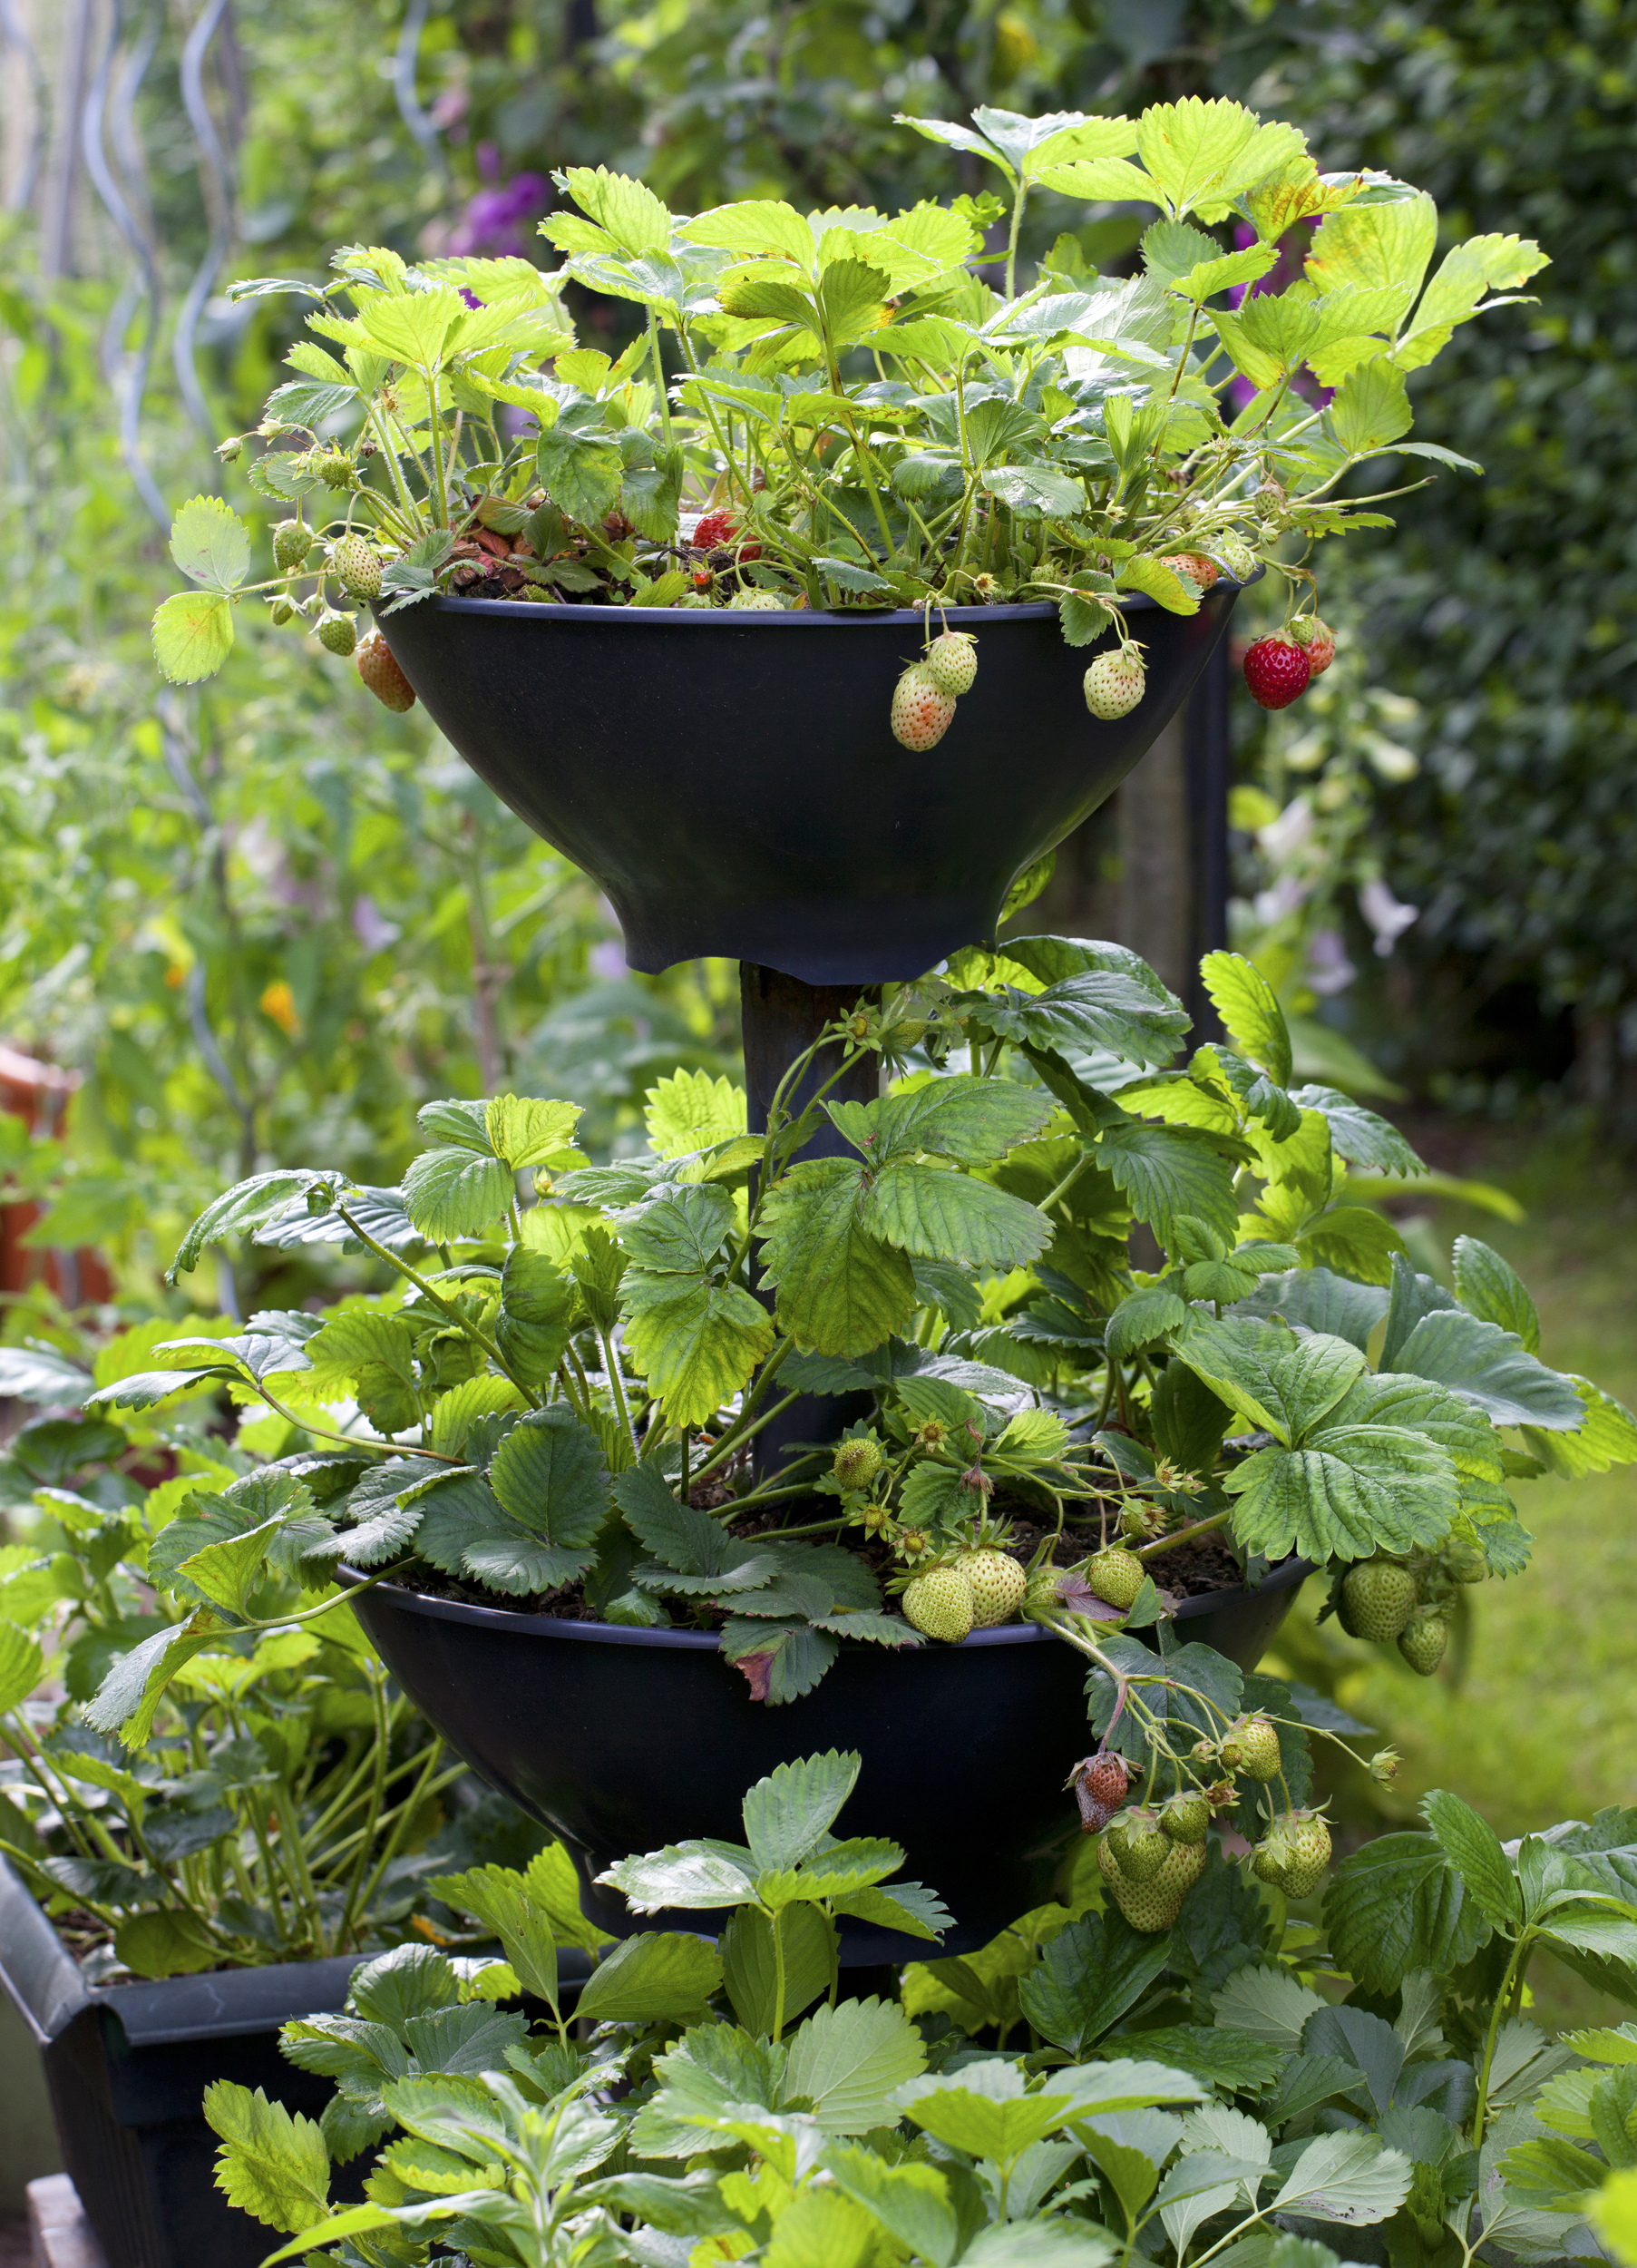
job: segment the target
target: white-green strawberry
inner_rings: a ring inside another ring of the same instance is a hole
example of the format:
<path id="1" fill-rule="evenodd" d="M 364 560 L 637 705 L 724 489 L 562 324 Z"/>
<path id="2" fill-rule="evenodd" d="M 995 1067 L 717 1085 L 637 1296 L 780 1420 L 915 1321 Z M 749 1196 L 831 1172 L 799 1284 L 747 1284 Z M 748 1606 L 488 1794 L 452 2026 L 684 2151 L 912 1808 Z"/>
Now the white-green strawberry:
<path id="1" fill-rule="evenodd" d="M 1164 1833 L 1158 1814 L 1152 1808 L 1138 1806 L 1121 1813 L 1106 1830 L 1108 1841 L 1122 1875 L 1130 1882 L 1145 1883 L 1154 1878 L 1168 1860 L 1174 1846 L 1171 1839 Z"/>
<path id="2" fill-rule="evenodd" d="M 1436 1672 L 1444 1656 L 1447 1637 L 1447 1626 L 1437 1613 L 1428 1608 L 1418 1608 L 1398 1637 L 1398 1647 L 1402 1657 L 1420 1675 L 1429 1677 Z"/>
<path id="3" fill-rule="evenodd" d="M 1097 1868 L 1125 1920 L 1137 1930 L 1152 1934 L 1167 1929 L 1174 1922 L 1187 1893 L 1203 1871 L 1206 1855 L 1204 1845 L 1173 1844 L 1165 1862 L 1147 1882 L 1136 1883 L 1125 1879 L 1113 1853 L 1107 1847 L 1106 1830 L 1096 1843 Z"/>
<path id="4" fill-rule="evenodd" d="M 320 642 L 328 651 L 342 657 L 351 656 L 356 645 L 356 625 L 354 616 L 327 610 L 320 615 L 317 627 L 317 634 Z"/>
<path id="5" fill-rule="evenodd" d="M 925 1635 L 947 1643 L 960 1643 L 970 1634 L 974 1620 L 974 1602 L 970 1584 L 956 1567 L 936 1568 L 913 1579 L 905 1589 L 902 1601 L 906 1618 Z"/>
<path id="6" fill-rule="evenodd" d="M 728 611 L 786 611 L 783 601 L 773 591 L 761 589 L 744 588 L 736 592 L 728 603 Z"/>
<path id="7" fill-rule="evenodd" d="M 974 1628 L 996 1627 L 1011 1619 L 1023 1602 L 1028 1580 L 1022 1563 L 1009 1554 L 996 1549 L 987 1549 L 961 1554 L 955 1562 L 956 1570 L 965 1577 L 972 1592 Z"/>
<path id="8" fill-rule="evenodd" d="M 1204 1843 L 1210 1823 L 1210 1804 L 1202 1791 L 1186 1789 L 1174 1794 L 1160 1807 L 1160 1823 L 1164 1833 L 1175 1842 L 1191 1845 Z"/>
<path id="9" fill-rule="evenodd" d="M 288 572 L 299 566 L 306 558 L 311 541 L 309 531 L 300 520 L 292 518 L 280 522 L 274 530 L 272 542 L 275 564 L 280 572 Z"/>
<path id="10" fill-rule="evenodd" d="M 956 713 L 956 699 L 941 690 L 924 663 L 909 666 L 899 679 L 891 704 L 890 723 L 893 736 L 903 747 L 921 753 L 930 749 L 940 740 Z"/>
<path id="11" fill-rule="evenodd" d="M 1101 1600 L 1124 1611 L 1134 1603 L 1147 1575 L 1144 1562 L 1134 1553 L 1116 1545 L 1096 1553 L 1087 1562 L 1083 1573 L 1087 1586 Z"/>
<path id="12" fill-rule="evenodd" d="M 1111 721 L 1125 717 L 1142 701 L 1145 689 L 1145 673 L 1142 655 L 1135 644 L 1126 641 L 1118 649 L 1096 657 L 1084 674 L 1083 688 L 1087 707 L 1096 717 Z"/>
<path id="13" fill-rule="evenodd" d="M 343 536 L 333 547 L 330 564 L 344 590 L 354 598 L 367 601 L 379 597 L 383 585 L 382 561 L 362 536 L 355 533 Z"/>
<path id="14" fill-rule="evenodd" d="M 1229 1769 L 1262 1782 L 1271 1781 L 1281 1768 L 1278 1728 L 1264 1716 L 1255 1715 L 1239 1718 L 1231 1725 L 1222 1742 L 1222 1755 Z"/>
<path id="15" fill-rule="evenodd" d="M 954 699 L 969 691 L 975 679 L 977 666 L 974 636 L 968 632 L 945 631 L 929 644 L 923 665 L 940 692 Z"/>

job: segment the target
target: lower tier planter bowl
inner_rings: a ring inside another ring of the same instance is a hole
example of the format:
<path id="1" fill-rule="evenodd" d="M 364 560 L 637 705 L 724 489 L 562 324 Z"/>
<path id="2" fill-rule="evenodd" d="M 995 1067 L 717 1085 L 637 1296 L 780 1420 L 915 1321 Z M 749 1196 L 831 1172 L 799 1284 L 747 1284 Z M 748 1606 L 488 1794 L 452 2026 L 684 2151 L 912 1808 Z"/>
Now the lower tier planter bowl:
<path id="1" fill-rule="evenodd" d="M 962 1644 L 899 1651 L 846 1643 L 823 1683 L 801 1700 L 777 1708 L 755 1702 L 709 1633 L 630 1628 L 475 1606 L 379 1583 L 356 1598 L 356 1614 L 408 1696 L 479 1775 L 563 1839 L 580 1874 L 583 1911 L 617 1936 L 648 1927 L 699 1928 L 697 1916 L 636 1917 L 594 1877 L 617 1859 L 695 1836 L 740 1842 L 743 1792 L 778 1764 L 829 1749 L 856 1750 L 863 1761 L 841 1832 L 892 1838 L 907 1850 L 904 1875 L 937 1891 L 955 1916 L 944 1951 L 974 1951 L 1019 1914 L 1042 1902 L 1079 1823 L 1064 1779 L 1088 1745 L 1082 1655 L 1033 1625 L 1016 1624 L 975 1633 Z M 1310 1566 L 1296 1559 L 1272 1571 L 1258 1589 L 1228 1589 L 1184 1601 L 1178 1635 L 1209 1645 L 1249 1670 L 1271 1642 Z M 903 1934 L 844 1923 L 842 1959 L 847 1966 L 916 1958 L 930 1949 Z"/>
<path id="2" fill-rule="evenodd" d="M 947 625 L 979 634 L 979 677 L 938 746 L 917 754 L 892 739 L 888 713 L 899 672 L 922 650 L 920 612 L 743 612 L 432 599 L 382 618 L 382 632 L 429 714 L 473 768 L 519 816 L 599 884 L 619 915 L 630 966 L 653 973 L 691 956 L 717 955 L 773 967 L 814 986 L 913 979 L 964 943 L 993 935 L 1011 881 L 1104 803 L 1177 710 L 1225 630 L 1238 588 L 1224 576 L 1189 618 L 1132 593 L 1121 601 L 1145 655 L 1147 690 L 1135 710 L 1111 723 L 1087 712 L 1083 673 L 1113 634 L 1089 648 L 1066 645 L 1054 607 L 1039 604 L 948 608 Z"/>

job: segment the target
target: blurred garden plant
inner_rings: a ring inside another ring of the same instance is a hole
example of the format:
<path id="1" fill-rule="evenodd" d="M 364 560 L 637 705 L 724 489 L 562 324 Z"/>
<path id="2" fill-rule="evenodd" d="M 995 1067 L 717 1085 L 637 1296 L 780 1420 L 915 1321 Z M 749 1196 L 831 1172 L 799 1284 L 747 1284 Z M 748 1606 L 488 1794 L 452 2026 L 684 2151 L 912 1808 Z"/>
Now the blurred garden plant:
<path id="1" fill-rule="evenodd" d="M 500 1856 L 526 1859 L 541 1838 L 508 1804 L 460 1784 L 464 1769 L 394 1688 L 345 1601 L 304 1591 L 297 1569 L 297 1530 L 239 1587 L 240 1612 L 128 1722 L 124 1746 L 87 1725 L 82 1709 L 113 1664 L 171 1628 L 207 1595 L 171 1560 L 211 1507 L 265 1529 L 288 1509 L 299 1482 L 264 1465 L 252 1426 L 230 1443 L 213 1429 L 210 1400 L 194 1393 L 158 1417 L 42 1417 L 14 1434 L 0 1467 L 6 1512 L 25 1539 L 0 1549 L 0 1850 L 36 1892 L 93 1982 L 329 1956 L 395 1944 L 434 1907 L 424 1885 L 438 1869 Z M 34 1397 L 59 1401 L 93 1383 L 43 1348 L 33 1354 Z M 149 1354 L 162 1323 L 112 1339 L 97 1360 L 104 1382 Z"/>

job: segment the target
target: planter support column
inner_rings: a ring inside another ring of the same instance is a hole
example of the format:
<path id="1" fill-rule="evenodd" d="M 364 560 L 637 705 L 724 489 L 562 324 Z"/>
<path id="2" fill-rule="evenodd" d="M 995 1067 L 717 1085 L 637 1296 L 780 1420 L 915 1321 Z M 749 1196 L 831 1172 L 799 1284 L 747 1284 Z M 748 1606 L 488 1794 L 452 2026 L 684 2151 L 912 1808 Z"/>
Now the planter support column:
<path id="1" fill-rule="evenodd" d="M 877 1002 L 880 989 L 867 986 L 809 985 L 775 969 L 750 962 L 740 963 L 742 1023 L 750 1133 L 765 1132 L 769 1105 L 789 1065 L 814 1042 L 822 1030 L 863 1000 Z M 868 1413 L 872 1396 L 864 1393 L 836 1397 L 804 1395 L 765 1427 L 755 1441 L 755 1466 L 759 1476 L 777 1472 L 788 1444 L 833 1438 L 853 1419 Z M 880 1058 L 864 1055 L 829 1091 L 826 1100 L 870 1102 L 881 1092 Z M 792 1117 L 798 1116 L 814 1093 L 834 1071 L 843 1053 L 839 1044 L 822 1049 L 785 1102 Z M 804 1159 L 853 1154 L 828 1119 L 799 1153 Z"/>

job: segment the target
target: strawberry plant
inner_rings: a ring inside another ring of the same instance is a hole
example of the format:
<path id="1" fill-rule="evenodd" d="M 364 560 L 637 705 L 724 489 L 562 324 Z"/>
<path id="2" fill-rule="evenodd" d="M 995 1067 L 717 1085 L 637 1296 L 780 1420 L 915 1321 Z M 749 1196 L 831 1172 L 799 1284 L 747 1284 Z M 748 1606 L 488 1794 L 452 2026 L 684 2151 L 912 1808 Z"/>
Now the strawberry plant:
<path id="1" fill-rule="evenodd" d="M 1332 1089 L 1291 1086 L 1289 1040 L 1275 997 L 1250 963 L 1219 953 L 1203 972 L 1231 1038 L 1170 1069 L 1187 1019 L 1145 964 L 1119 947 L 1040 936 L 974 951 L 832 1027 L 835 1082 L 862 1056 L 894 1075 L 881 1100 L 784 1107 L 817 1047 L 791 1065 L 763 1133 L 746 1132 L 744 1096 L 725 1080 L 682 1072 L 651 1090 L 646 1152 L 594 1164 L 575 1146 L 575 1104 L 513 1096 L 432 1103 L 420 1115 L 428 1145 L 396 1188 L 365 1188 L 323 1162 L 261 1173 L 227 1191 L 195 1221 L 174 1263 L 185 1273 L 216 1240 L 340 1247 L 372 1262 L 391 1288 L 157 1343 L 146 1363 L 82 1393 L 88 1412 L 151 1413 L 216 1392 L 252 1412 L 256 1471 L 192 1491 L 145 1548 L 163 1614 L 86 1700 L 94 1730 L 140 1744 L 166 1685 L 199 1654 L 286 1625 L 294 1584 L 321 1614 L 344 1564 L 351 1578 L 632 1628 L 710 1630 L 756 1700 L 780 1706 L 811 1692 L 847 1643 L 907 1649 L 1023 1615 L 1086 1657 L 1093 1727 L 1160 1799 L 1256 1782 L 1250 1825 L 1302 1805 L 1253 1686 L 1220 1657 L 1180 1720 L 1155 1652 L 1180 1600 L 1294 1559 L 1325 1569 L 1342 1624 L 1432 1672 L 1470 1582 L 1521 1573 L 1530 1549 L 1509 1485 L 1535 1472 L 1583 1473 L 1637 1458 L 1637 1422 L 1593 1384 L 1545 1364 L 1530 1296 L 1501 1256 L 1472 1238 L 1457 1244 L 1453 1288 L 1413 1269 L 1370 1191 L 1422 1168 L 1389 1123 Z M 839 1442 L 765 1458 L 760 1437 L 804 1393 L 872 1397 Z M 847 1154 L 796 1156 L 826 1114 Z"/>
<path id="2" fill-rule="evenodd" d="M 1056 604 L 1071 646 L 1118 635 L 1122 672 L 1086 695 L 1097 715 L 1124 715 L 1144 692 L 1123 605 L 1135 593 L 1189 616 L 1223 569 L 1239 582 L 1263 568 L 1286 586 L 1286 620 L 1314 623 L 1311 546 L 1328 533 L 1390 524 L 1376 506 L 1401 491 L 1359 494 L 1358 469 L 1395 452 L 1474 472 L 1469 461 L 1413 440 L 1407 382 L 1476 313 L 1508 301 L 1544 261 L 1534 243 L 1493 234 L 1457 244 L 1428 280 L 1438 216 L 1429 197 L 1381 172 L 1321 175 L 1301 132 L 1223 100 L 1186 99 L 1127 118 L 977 110 L 970 128 L 922 118 L 902 123 L 990 167 L 1005 191 L 887 213 L 856 207 L 809 213 L 762 198 L 677 216 L 640 181 L 581 166 L 556 177 L 578 208 L 541 224 L 562 264 L 448 257 L 412 265 L 384 247 L 346 247 L 326 286 L 267 278 L 232 287 L 238 298 L 295 291 L 315 305 L 256 432 L 223 443 L 260 495 L 294 512 L 274 533 L 274 578 L 251 583 L 249 529 L 219 499 L 196 497 L 177 516 L 171 548 L 195 589 L 166 599 L 153 621 L 158 663 L 177 682 L 212 675 L 233 645 L 235 606 L 256 592 L 341 652 L 356 631 L 338 598 L 373 604 L 384 620 L 437 593 L 648 608 L 918 608 L 927 621 L 947 605 L 1018 601 Z M 1020 222 L 1031 197 L 1151 209 L 1135 274 L 1092 273 L 1076 240 L 1062 236 L 1025 288 L 1016 272 Z M 560 295 L 568 284 L 640 310 L 644 327 L 618 357 L 577 343 Z M 937 679 L 894 704 L 893 728 L 912 748 L 932 746 L 961 687 Z M 1265 292 L 1287 230 L 1316 221 L 1300 276 Z M 358 648 L 364 681 L 394 707 L 408 695 L 368 641 Z M 986 254 L 984 227 L 1010 205 L 1008 250 Z M 1277 689 L 1292 699 L 1306 676 L 1285 666 Z"/>
<path id="3" fill-rule="evenodd" d="M 833 1834 L 861 1760 L 834 1751 L 782 1765 L 744 1796 L 743 1843 L 687 1842 L 619 1862 L 603 1876 L 637 1914 L 693 1912 L 700 1932 L 647 1929 L 602 1952 L 577 1986 L 558 1957 L 578 1940 L 544 1871 L 485 1867 L 434 1885 L 473 1921 L 471 1955 L 404 1946 L 356 1971 L 346 2012 L 286 2025 L 284 2053 L 336 2085 L 318 2123 L 225 2081 L 205 2097 L 226 2195 L 290 2240 L 268 2255 L 390 2268 L 481 2260 L 506 2268 L 726 2259 L 823 2264 L 906 2259 L 931 2268 L 1230 2263 L 1316 2268 L 1362 2259 L 1464 2268 L 1604 2257 L 1588 2219 L 1622 2246 L 1629 2223 L 1637 2027 L 1628 2023 L 1551 2038 L 1518 2009 L 1531 1961 L 1548 1953 L 1637 2005 L 1637 1811 L 1612 1809 L 1507 1846 L 1457 1796 L 1435 1792 L 1421 1806 L 1426 1827 L 1369 1845 L 1337 1870 L 1316 1928 L 1229 1856 L 1218 1836 L 1137 1835 L 1158 1847 L 1140 1903 L 1166 1908 L 1156 1930 L 1077 1863 L 1051 1899 L 967 1961 L 936 1956 L 947 1916 L 931 1890 L 895 1880 L 904 1854 L 892 1841 Z M 888 1911 L 928 1952 L 855 1999 L 836 1958 L 839 1917 Z M 331 2204 L 332 2167 L 381 2144 L 361 2204 Z M 1194 1886 L 1185 1909 L 1155 1888 L 1173 1871 Z M 496 2004 L 525 1990 L 542 2016 Z"/>

